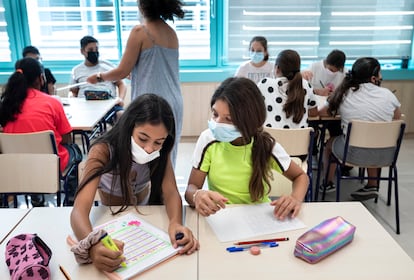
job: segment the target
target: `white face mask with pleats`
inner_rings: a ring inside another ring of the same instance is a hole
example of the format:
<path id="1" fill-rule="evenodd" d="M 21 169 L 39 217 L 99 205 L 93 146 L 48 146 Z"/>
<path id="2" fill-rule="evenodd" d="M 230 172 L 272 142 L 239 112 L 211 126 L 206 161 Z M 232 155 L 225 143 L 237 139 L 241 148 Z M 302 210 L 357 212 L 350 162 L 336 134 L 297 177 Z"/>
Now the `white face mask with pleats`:
<path id="1" fill-rule="evenodd" d="M 136 163 L 140 164 L 144 164 L 149 162 L 159 157 L 161 155 L 160 154 L 159 150 L 153 151 L 153 152 L 149 154 L 141 147 L 137 144 L 132 136 L 131 137 L 131 148 L 132 158 Z"/>

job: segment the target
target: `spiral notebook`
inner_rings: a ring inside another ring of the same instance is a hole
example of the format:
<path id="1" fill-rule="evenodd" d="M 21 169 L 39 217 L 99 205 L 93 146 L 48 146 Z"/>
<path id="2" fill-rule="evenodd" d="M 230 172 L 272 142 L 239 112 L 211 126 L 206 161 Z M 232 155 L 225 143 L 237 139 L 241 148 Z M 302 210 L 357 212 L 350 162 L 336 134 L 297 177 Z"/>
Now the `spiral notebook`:
<path id="1" fill-rule="evenodd" d="M 179 248 L 176 249 L 172 247 L 168 234 L 164 231 L 152 225 L 134 213 L 129 213 L 96 227 L 97 229 L 104 228 L 110 236 L 114 239 L 120 240 L 124 242 L 124 255 L 126 259 L 126 267 L 121 267 L 111 273 L 106 273 L 109 279 L 127 279 L 141 273 L 158 264 L 177 254 Z"/>

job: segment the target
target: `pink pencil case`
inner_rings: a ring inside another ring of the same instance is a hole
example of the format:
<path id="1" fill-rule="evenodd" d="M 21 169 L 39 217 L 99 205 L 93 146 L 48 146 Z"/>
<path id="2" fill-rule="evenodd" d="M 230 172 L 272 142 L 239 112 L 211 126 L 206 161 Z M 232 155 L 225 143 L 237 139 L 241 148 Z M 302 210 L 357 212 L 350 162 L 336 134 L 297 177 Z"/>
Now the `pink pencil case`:
<path id="1" fill-rule="evenodd" d="M 356 227 L 351 224 L 339 216 L 337 217 L 331 218 L 324 221 L 306 232 L 297 239 L 294 252 L 295 256 L 304 260 L 309 263 L 316 263 L 340 249 L 351 242 L 353 239 Z"/>

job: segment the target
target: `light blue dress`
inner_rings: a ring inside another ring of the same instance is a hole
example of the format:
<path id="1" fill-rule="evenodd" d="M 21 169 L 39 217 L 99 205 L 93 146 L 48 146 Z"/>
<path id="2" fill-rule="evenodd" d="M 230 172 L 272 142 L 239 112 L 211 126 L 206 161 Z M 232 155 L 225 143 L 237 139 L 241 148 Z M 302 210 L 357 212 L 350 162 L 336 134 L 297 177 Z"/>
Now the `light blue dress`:
<path id="1" fill-rule="evenodd" d="M 143 28 L 154 45 L 150 48 L 142 51 L 131 73 L 131 94 L 132 100 L 145 93 L 154 93 L 164 98 L 168 102 L 172 109 L 175 118 L 176 136 L 174 148 L 171 155 L 173 166 L 175 166 L 178 144 L 180 141 L 183 119 L 183 101 L 180 84 L 179 75 L 179 68 L 178 49 L 165 48 L 155 44 L 154 40 L 145 27 Z"/>

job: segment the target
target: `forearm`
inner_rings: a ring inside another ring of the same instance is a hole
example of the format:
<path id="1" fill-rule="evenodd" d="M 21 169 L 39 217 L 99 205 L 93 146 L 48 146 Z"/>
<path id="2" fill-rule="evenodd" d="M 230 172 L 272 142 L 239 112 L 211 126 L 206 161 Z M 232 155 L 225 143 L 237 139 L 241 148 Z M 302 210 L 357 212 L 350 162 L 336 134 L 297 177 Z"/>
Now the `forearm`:
<path id="1" fill-rule="evenodd" d="M 303 201 L 306 195 L 308 189 L 309 183 L 309 178 L 307 174 L 306 173 L 302 173 L 302 174 L 295 178 L 292 183 L 292 194 L 291 192 L 292 197 L 293 197 L 299 201 Z"/>
<path id="2" fill-rule="evenodd" d="M 182 217 L 182 201 L 180 196 L 178 193 L 175 195 L 170 195 L 166 197 L 164 201 L 166 209 L 167 214 L 169 219 L 169 223 L 172 224 L 178 224 L 182 225 L 183 224 Z"/>
<path id="3" fill-rule="evenodd" d="M 85 212 L 81 210 L 77 207 L 74 207 L 71 213 L 70 220 L 72 229 L 77 239 L 80 240 L 84 239 L 93 229 L 93 228 L 89 219 L 89 213 Z"/>

